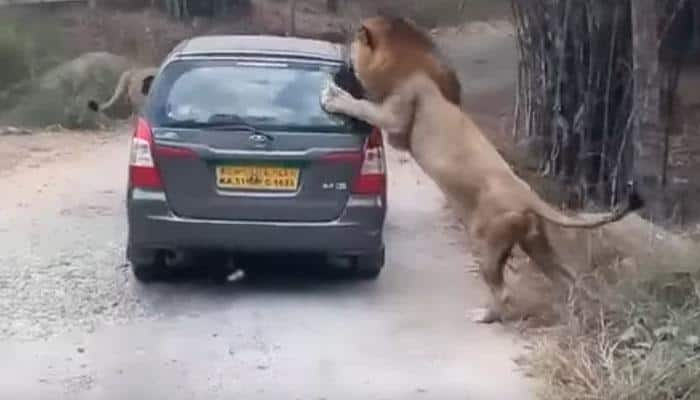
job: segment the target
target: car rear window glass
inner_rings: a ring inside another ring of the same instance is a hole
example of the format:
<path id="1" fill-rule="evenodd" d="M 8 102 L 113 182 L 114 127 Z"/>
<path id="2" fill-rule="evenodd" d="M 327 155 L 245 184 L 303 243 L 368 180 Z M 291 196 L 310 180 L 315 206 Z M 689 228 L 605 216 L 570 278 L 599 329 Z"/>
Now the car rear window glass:
<path id="1" fill-rule="evenodd" d="M 244 60 L 238 61 L 188 60 L 174 62 L 164 69 L 154 88 L 150 109 L 152 118 L 158 126 L 198 125 L 202 126 L 236 122 L 244 123 L 261 128 L 288 129 L 309 129 L 339 131 L 356 130 L 366 128 L 359 122 L 343 116 L 326 113 L 320 105 L 320 94 L 330 79 L 345 85 L 353 85 L 348 76 L 348 70 L 339 64 L 322 64 L 306 62 L 267 62 Z M 352 91 L 357 95 L 356 87 Z"/>

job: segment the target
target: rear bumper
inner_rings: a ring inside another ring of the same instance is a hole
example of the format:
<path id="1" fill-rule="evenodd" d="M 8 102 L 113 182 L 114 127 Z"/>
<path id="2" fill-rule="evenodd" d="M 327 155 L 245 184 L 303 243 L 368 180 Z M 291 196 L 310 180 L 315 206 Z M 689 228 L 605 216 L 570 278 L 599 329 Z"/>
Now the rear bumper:
<path id="1" fill-rule="evenodd" d="M 156 250 L 214 250 L 260 252 L 304 252 L 346 254 L 359 254 L 380 250 L 383 246 L 383 228 L 386 211 L 385 202 L 378 198 L 351 198 L 345 210 L 337 220 L 326 222 L 269 222 L 191 219 L 177 216 L 169 209 L 165 195 L 161 192 L 153 192 L 135 189 L 128 192 L 127 209 L 129 232 L 129 258 L 133 260 L 135 248 L 141 251 Z"/>

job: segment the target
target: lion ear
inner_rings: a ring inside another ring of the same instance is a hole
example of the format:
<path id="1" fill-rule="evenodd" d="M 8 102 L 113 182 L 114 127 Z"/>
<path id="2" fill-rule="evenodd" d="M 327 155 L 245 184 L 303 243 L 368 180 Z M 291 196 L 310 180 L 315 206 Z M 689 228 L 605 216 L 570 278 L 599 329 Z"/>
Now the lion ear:
<path id="1" fill-rule="evenodd" d="M 362 43 L 371 48 L 374 48 L 374 40 L 371 31 L 364 25 L 362 25 L 359 29 L 357 35 L 358 40 Z"/>

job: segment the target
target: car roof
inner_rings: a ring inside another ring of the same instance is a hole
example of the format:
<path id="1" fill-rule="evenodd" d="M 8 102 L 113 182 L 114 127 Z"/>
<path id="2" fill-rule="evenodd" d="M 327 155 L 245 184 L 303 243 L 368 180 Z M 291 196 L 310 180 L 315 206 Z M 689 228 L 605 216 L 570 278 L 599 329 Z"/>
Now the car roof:
<path id="1" fill-rule="evenodd" d="M 345 60 L 346 46 L 326 41 L 312 39 L 266 35 L 210 35 L 193 37 L 182 42 L 175 47 L 169 58 L 182 58 L 193 57 L 250 55 L 259 56 L 281 56 L 298 57 L 341 62 Z"/>

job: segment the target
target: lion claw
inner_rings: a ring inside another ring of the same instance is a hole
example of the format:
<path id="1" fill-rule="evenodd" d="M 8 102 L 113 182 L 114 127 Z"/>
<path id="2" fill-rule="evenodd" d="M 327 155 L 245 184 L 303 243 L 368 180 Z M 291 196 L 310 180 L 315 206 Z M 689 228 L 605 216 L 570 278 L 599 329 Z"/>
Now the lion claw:
<path id="1" fill-rule="evenodd" d="M 500 319 L 499 313 L 490 308 L 478 308 L 467 311 L 468 318 L 475 323 L 488 324 L 499 321 Z"/>
<path id="2" fill-rule="evenodd" d="M 322 91 L 321 96 L 321 105 L 324 110 L 328 112 L 335 113 L 341 111 L 342 107 L 343 100 L 351 96 L 341 88 L 337 86 L 334 82 L 330 82 Z"/>
<path id="3" fill-rule="evenodd" d="M 332 112 L 330 105 L 331 103 L 332 96 L 330 92 L 330 89 L 331 88 L 327 87 L 322 90 L 321 95 L 321 105 L 324 110 L 328 112 Z"/>

